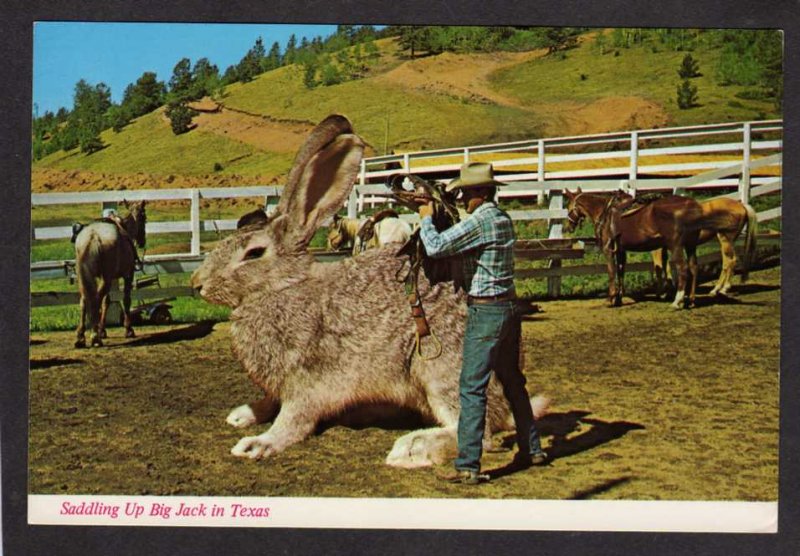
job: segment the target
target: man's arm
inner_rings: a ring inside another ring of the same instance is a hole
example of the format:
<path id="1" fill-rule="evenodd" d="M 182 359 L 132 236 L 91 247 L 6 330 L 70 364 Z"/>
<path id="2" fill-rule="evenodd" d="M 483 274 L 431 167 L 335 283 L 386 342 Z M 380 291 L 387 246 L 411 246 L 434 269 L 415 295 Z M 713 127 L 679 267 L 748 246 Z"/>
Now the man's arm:
<path id="1" fill-rule="evenodd" d="M 480 226 L 475 218 L 468 218 L 441 232 L 437 231 L 433 223 L 432 217 L 423 213 L 420 226 L 420 236 L 427 253 L 431 258 L 441 258 L 461 254 L 481 246 Z"/>

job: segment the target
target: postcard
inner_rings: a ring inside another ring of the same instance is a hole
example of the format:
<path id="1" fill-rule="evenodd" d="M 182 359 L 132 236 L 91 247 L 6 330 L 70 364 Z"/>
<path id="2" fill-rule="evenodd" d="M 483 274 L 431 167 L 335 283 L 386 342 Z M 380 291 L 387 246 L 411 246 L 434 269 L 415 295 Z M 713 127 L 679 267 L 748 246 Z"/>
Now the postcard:
<path id="1" fill-rule="evenodd" d="M 747 533 L 778 532 L 784 36 L 780 29 L 217 23 L 39 21 L 34 24 L 31 190 L 31 281 L 27 521 L 29 525 L 266 528 Z"/>

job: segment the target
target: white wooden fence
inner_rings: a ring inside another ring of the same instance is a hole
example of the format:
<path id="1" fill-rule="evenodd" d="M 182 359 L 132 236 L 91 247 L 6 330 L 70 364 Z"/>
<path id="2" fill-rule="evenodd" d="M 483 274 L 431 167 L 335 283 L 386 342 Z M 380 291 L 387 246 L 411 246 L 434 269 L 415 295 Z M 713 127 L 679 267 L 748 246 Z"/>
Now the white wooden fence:
<path id="1" fill-rule="evenodd" d="M 578 187 L 590 191 L 609 191 L 621 188 L 633 194 L 642 191 L 669 190 L 678 192 L 693 189 L 726 188 L 726 195 L 748 201 L 753 197 L 781 190 L 782 120 L 771 120 L 554 138 L 414 152 L 363 159 L 359 177 L 348 203 L 348 213 L 354 218 L 368 206 L 387 202 L 387 177 L 399 172 L 434 177 L 447 173 L 455 176 L 462 163 L 472 161 L 491 161 L 501 180 L 510 184 L 499 191 L 500 198 L 537 198 L 541 203 L 549 197 L 548 209 L 508 211 L 514 220 L 546 220 L 549 226 L 548 239 L 562 238 L 562 222 L 566 215 L 562 194 L 564 189 Z M 281 186 L 251 186 L 245 187 L 32 194 L 32 206 L 97 203 L 101 210 L 123 200 L 190 201 L 189 220 L 174 222 L 148 222 L 147 235 L 179 232 L 191 233 L 190 252 L 147 256 L 147 260 L 164 272 L 192 270 L 202 259 L 200 237 L 201 231 L 222 231 L 235 229 L 236 220 L 201 219 L 200 199 L 256 198 L 269 209 L 278 202 Z M 71 227 L 33 227 L 32 241 L 70 238 Z M 32 264 L 34 275 L 63 274 L 64 260 Z M 779 207 L 759 214 L 760 222 L 781 217 Z M 560 267 L 560 258 L 552 258 L 551 267 Z M 387 165 L 401 165 L 400 169 L 386 169 Z M 557 279 L 552 279 L 551 287 L 557 291 Z M 698 160 L 685 162 L 687 155 Z M 608 160 L 620 161 L 609 166 Z"/>

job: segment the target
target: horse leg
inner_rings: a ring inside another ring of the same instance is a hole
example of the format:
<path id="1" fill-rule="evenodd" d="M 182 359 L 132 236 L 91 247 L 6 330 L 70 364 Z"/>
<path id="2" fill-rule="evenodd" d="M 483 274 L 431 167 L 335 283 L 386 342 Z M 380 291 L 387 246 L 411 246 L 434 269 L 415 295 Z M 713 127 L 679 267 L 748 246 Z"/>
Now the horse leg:
<path id="1" fill-rule="evenodd" d="M 687 264 L 681 246 L 679 245 L 672 249 L 671 257 L 676 267 L 678 277 L 678 281 L 676 295 L 671 307 L 674 309 L 682 309 L 685 296 L 685 290 L 687 282 Z"/>
<path id="2" fill-rule="evenodd" d="M 85 327 L 87 310 L 86 303 L 86 295 L 84 292 L 80 292 L 80 310 L 79 325 L 76 334 L 76 341 L 73 347 L 80 348 L 86 348 L 86 343 L 85 335 L 86 325 Z"/>
<path id="3" fill-rule="evenodd" d="M 103 344 L 102 339 L 104 335 L 105 324 L 104 319 L 105 313 L 104 306 L 107 302 L 110 285 L 107 280 L 101 279 L 92 308 L 92 332 L 90 344 L 94 346 L 102 347 Z"/>
<path id="4" fill-rule="evenodd" d="M 696 252 L 696 246 L 687 246 L 686 250 L 689 272 L 691 276 L 691 281 L 689 295 L 689 306 L 690 308 L 695 306 L 695 298 L 698 273 L 698 266 Z"/>
<path id="5" fill-rule="evenodd" d="M 616 267 L 615 254 L 607 249 L 603 249 L 606 258 L 609 281 L 608 300 L 609 305 L 614 306 L 617 294 L 616 281 Z"/>
<path id="6" fill-rule="evenodd" d="M 622 299 L 624 295 L 624 276 L 626 261 L 626 252 L 621 249 L 618 245 L 615 255 L 616 263 L 617 285 L 617 292 L 615 300 L 615 306 L 622 306 Z"/>
<path id="7" fill-rule="evenodd" d="M 132 338 L 136 336 L 132 327 L 130 314 L 131 298 L 131 293 L 133 282 L 133 273 L 132 273 L 124 277 L 123 296 L 123 310 L 124 318 L 125 338 Z"/>
<path id="8" fill-rule="evenodd" d="M 106 287 L 104 282 L 100 289 L 100 306 L 99 323 L 98 334 L 101 339 L 104 339 L 108 337 L 106 330 L 106 318 L 108 307 L 109 307 L 110 297 L 109 293 L 110 287 Z"/>
<path id="9" fill-rule="evenodd" d="M 722 258 L 722 269 L 717 283 L 711 293 L 711 295 L 725 295 L 730 291 L 732 278 L 735 269 L 736 261 L 736 256 L 733 242 L 725 235 L 719 232 L 718 237 L 720 243 Z"/>

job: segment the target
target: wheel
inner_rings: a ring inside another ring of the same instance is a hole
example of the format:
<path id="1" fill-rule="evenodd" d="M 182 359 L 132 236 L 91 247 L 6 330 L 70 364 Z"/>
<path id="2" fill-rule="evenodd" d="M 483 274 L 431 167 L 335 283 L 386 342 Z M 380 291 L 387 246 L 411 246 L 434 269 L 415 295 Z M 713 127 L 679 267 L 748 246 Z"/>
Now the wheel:
<path id="1" fill-rule="evenodd" d="M 168 307 L 162 305 L 154 308 L 151 314 L 149 319 L 151 324 L 158 325 L 162 325 L 169 324 L 173 321 Z"/>

